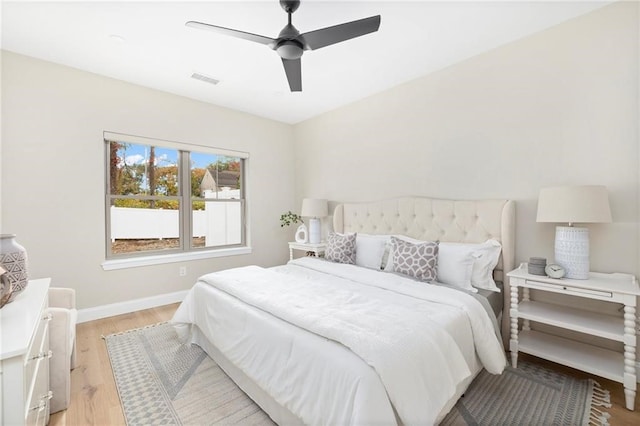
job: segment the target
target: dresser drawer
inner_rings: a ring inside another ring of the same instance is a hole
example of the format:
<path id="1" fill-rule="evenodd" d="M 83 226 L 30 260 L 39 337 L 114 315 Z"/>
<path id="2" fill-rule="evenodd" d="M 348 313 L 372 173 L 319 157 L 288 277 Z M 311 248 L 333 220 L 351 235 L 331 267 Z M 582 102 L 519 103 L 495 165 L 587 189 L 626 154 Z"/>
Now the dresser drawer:
<path id="1" fill-rule="evenodd" d="M 31 280 L 22 293 L 11 303 L 3 307 L 2 328 L 0 335 L 0 356 L 1 382 L 0 425 L 22 426 L 26 424 L 33 425 L 45 425 L 49 418 L 49 341 L 48 294 L 51 279 Z"/>
<path id="2" fill-rule="evenodd" d="M 45 406 L 41 409 L 35 410 L 30 411 L 25 421 L 25 425 L 30 426 L 43 426 L 47 424 L 47 411 L 49 410 L 48 401 Z"/>
<path id="3" fill-rule="evenodd" d="M 45 424 L 49 409 L 49 401 L 52 395 L 49 389 L 49 362 L 48 358 L 42 358 L 35 361 L 34 375 L 34 382 L 32 388 L 27 396 L 25 405 L 26 411 L 25 416 L 27 425 Z"/>
<path id="4" fill-rule="evenodd" d="M 32 342 L 32 351 L 29 352 L 33 355 L 26 360 L 25 371 L 25 385 L 28 387 L 25 390 L 25 425 L 45 425 L 48 419 L 50 394 L 49 391 L 49 361 L 51 354 L 49 347 L 49 325 L 50 317 L 44 314 L 39 324 L 39 328 L 36 334 L 40 340 Z"/>
<path id="5" fill-rule="evenodd" d="M 52 356 L 49 350 L 48 337 L 48 331 L 51 315 L 44 311 L 43 310 L 43 315 L 38 325 L 38 328 L 36 332 L 27 356 L 25 360 L 25 395 L 28 395 L 33 387 L 35 378 L 40 361 L 45 359 L 48 360 Z"/>
<path id="6" fill-rule="evenodd" d="M 42 347 L 43 339 L 44 335 L 48 328 L 49 323 L 53 316 L 45 308 L 42 312 L 38 323 L 37 328 L 31 341 L 27 354 L 26 360 L 36 357 L 41 351 Z"/>

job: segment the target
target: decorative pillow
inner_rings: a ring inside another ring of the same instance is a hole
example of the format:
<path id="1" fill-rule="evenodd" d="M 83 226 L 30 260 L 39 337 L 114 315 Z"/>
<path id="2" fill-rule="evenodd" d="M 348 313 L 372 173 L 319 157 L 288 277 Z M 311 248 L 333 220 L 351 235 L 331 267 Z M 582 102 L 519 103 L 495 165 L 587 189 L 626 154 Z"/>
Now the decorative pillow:
<path id="1" fill-rule="evenodd" d="M 345 235 L 332 232 L 328 234 L 327 241 L 327 246 L 325 250 L 325 259 L 333 262 L 349 264 L 355 264 L 356 256 L 356 243 L 357 233 Z"/>
<path id="2" fill-rule="evenodd" d="M 389 272 L 394 272 L 393 263 L 393 249 L 391 243 L 391 239 L 389 238 L 387 245 L 385 254 L 387 258 L 386 261 L 383 255 L 383 262 L 384 266 L 383 267 L 384 271 Z M 404 241 L 410 242 L 416 244 L 427 242 L 423 240 L 418 240 L 407 236 L 401 235 L 396 235 L 392 237 L 394 237 Z"/>
<path id="3" fill-rule="evenodd" d="M 499 292 L 501 291 L 497 286 L 493 278 L 493 271 L 498 263 L 501 252 L 501 244 L 495 240 L 491 239 L 477 246 L 476 254 L 481 254 L 475 260 L 472 272 L 471 283 L 474 287 Z"/>
<path id="4" fill-rule="evenodd" d="M 478 292 L 472 285 L 472 273 L 476 259 L 483 255 L 476 252 L 478 244 L 466 244 L 442 242 L 439 244 L 438 257 L 438 275 L 437 280 L 441 283 L 457 287 L 472 292 Z"/>
<path id="5" fill-rule="evenodd" d="M 403 240 L 392 235 L 391 240 L 391 244 L 393 255 L 393 271 L 416 278 L 422 281 L 430 282 L 435 281 L 437 277 L 438 247 L 438 242 L 424 242 L 416 244 Z"/>
<path id="6" fill-rule="evenodd" d="M 379 270 L 382 266 L 383 257 L 385 253 L 385 249 L 389 236 L 362 234 L 358 234 L 356 238 L 356 252 L 355 263 L 356 265 Z"/>

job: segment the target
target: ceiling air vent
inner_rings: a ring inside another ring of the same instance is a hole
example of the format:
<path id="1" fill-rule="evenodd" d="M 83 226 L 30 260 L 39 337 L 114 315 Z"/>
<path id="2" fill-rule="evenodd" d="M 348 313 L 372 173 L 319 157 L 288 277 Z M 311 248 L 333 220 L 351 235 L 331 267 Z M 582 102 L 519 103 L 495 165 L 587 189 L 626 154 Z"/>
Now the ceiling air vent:
<path id="1" fill-rule="evenodd" d="M 214 78 L 198 73 L 193 73 L 191 77 L 191 78 L 205 82 L 210 84 L 217 85 L 220 81 Z"/>

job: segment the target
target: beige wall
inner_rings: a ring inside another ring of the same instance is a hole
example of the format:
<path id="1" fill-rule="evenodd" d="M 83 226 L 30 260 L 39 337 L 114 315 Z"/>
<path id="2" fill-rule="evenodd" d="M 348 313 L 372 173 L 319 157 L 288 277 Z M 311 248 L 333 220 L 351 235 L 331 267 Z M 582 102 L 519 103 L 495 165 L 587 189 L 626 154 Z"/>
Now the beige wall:
<path id="1" fill-rule="evenodd" d="M 1 191 L 2 233 L 17 233 L 18 241 L 28 249 L 30 277 L 51 276 L 55 285 L 76 288 L 79 307 L 84 308 L 189 289 L 199 275 L 212 271 L 245 264 L 273 265 L 283 263 L 288 257 L 286 242 L 291 236 L 279 226 L 279 214 L 294 207 L 293 168 L 293 134 L 291 126 L 46 62 L 2 51 L 2 112 Z M 103 272 L 101 266 L 105 253 L 104 216 L 105 155 L 102 135 L 104 130 L 239 150 L 250 152 L 248 181 L 252 254 L 246 255 Z M 179 265 L 187 265 L 187 277 L 178 277 Z"/>
<path id="2" fill-rule="evenodd" d="M 608 186 L 614 223 L 591 225 L 591 262 L 593 270 L 638 273 L 638 171 L 639 167 L 638 128 L 638 3 L 627 2 L 612 5 L 545 31 L 478 56 L 448 68 L 296 125 L 295 130 L 296 197 L 325 197 L 335 201 L 364 201 L 404 195 L 416 195 L 462 199 L 509 198 L 517 201 L 517 262 L 524 261 L 531 256 L 553 257 L 554 225 L 535 223 L 538 190 L 542 187 L 567 184 L 602 184 Z"/>
<path id="3" fill-rule="evenodd" d="M 325 197 L 333 201 L 364 201 L 404 195 L 418 195 L 448 198 L 510 198 L 517 201 L 517 261 L 522 261 L 533 255 L 553 257 L 554 225 L 535 223 L 536 200 L 539 187 L 561 184 L 607 184 L 615 223 L 591 226 L 592 270 L 639 273 L 639 199 L 640 189 L 638 127 L 638 60 L 638 4 L 629 1 L 611 6 L 295 126 L 283 124 L 7 52 L 2 52 L 2 138 L 0 148 L 0 232 L 15 233 L 29 250 L 31 277 L 52 276 L 55 284 L 77 288 L 79 307 L 85 308 L 188 289 L 199 274 L 245 264 L 275 265 L 287 259 L 286 243 L 294 231 L 280 229 L 277 217 L 287 209 L 298 210 L 302 197 Z M 253 254 L 247 255 L 104 272 L 99 264 L 104 260 L 104 173 L 103 130 L 237 149 L 250 152 L 250 212 Z M 178 277 L 178 265 L 188 266 L 187 277 Z"/>

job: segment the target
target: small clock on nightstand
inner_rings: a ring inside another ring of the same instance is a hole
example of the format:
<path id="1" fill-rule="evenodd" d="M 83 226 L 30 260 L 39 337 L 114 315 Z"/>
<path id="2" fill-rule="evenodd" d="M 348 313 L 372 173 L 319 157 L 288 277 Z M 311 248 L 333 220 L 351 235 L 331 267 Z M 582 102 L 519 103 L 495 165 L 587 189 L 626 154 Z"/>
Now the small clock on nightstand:
<path id="1" fill-rule="evenodd" d="M 545 272 L 550 278 L 559 279 L 565 276 L 566 271 L 565 270 L 561 265 L 555 264 L 548 264 L 545 268 Z"/>

